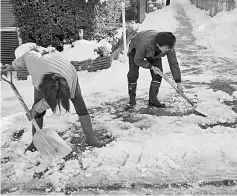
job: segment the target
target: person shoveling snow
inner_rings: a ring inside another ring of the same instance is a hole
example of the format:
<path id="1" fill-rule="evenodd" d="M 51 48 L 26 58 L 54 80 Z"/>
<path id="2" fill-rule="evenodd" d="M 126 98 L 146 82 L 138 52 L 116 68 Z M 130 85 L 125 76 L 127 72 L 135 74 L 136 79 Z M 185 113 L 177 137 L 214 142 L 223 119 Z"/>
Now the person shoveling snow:
<path id="1" fill-rule="evenodd" d="M 21 67 L 26 67 L 28 71 L 32 78 L 33 84 L 35 88 L 34 91 L 34 104 L 30 112 L 32 114 L 28 115 L 29 120 L 30 119 L 34 118 L 38 125 L 41 130 L 43 126 L 43 117 L 45 114 L 47 109 L 51 109 L 55 113 L 58 108 L 61 112 L 61 107 L 68 112 L 70 111 L 70 105 L 69 100 L 71 100 L 79 117 L 83 131 L 86 136 L 86 144 L 96 147 L 101 147 L 105 145 L 97 140 L 92 127 L 91 119 L 81 93 L 76 71 L 73 65 L 68 61 L 62 57 L 60 53 L 55 51 L 49 52 L 46 48 L 40 47 L 33 43 L 29 43 L 21 45 L 17 48 L 15 54 L 20 57 L 16 59 L 12 62 L 12 65 L 7 64 L 1 66 L 1 75 L 9 71 L 17 70 Z M 32 151 L 36 150 L 33 142 L 25 149 Z M 32 134 L 35 135 L 37 129 L 33 126 L 32 130 Z"/>
<path id="2" fill-rule="evenodd" d="M 154 30 L 145 30 L 138 33 L 131 41 L 128 52 L 129 62 L 129 71 L 127 75 L 128 83 L 128 91 L 130 99 L 129 103 L 126 107 L 125 110 L 132 108 L 136 105 L 136 94 L 137 82 L 139 75 L 139 68 L 142 67 L 150 70 L 151 75 L 152 79 L 150 86 L 149 95 L 149 105 L 151 106 L 160 107 L 164 108 L 166 106 L 158 101 L 157 97 L 161 83 L 162 77 L 157 73 L 158 69 L 162 71 L 162 62 L 161 58 L 167 55 L 171 71 L 174 79 L 177 84 L 177 89 L 181 92 L 183 92 L 183 88 L 181 84 L 181 74 L 178 62 L 176 57 L 176 53 L 174 49 L 176 38 L 171 32 L 158 32 Z"/>
<path id="3" fill-rule="evenodd" d="M 129 55 L 129 71 L 127 75 L 128 81 L 128 91 L 130 99 L 129 103 L 126 105 L 125 110 L 133 109 L 136 104 L 136 94 L 137 82 L 139 75 L 139 67 L 142 67 L 146 69 L 150 69 L 152 80 L 150 85 L 149 94 L 149 106 L 153 106 L 159 108 L 165 108 L 165 104 L 160 103 L 157 98 L 162 79 L 163 78 L 185 99 L 191 104 L 193 110 L 199 115 L 206 117 L 206 115 L 196 110 L 193 103 L 187 98 L 183 91 L 183 88 L 181 82 L 181 73 L 178 62 L 176 57 L 176 53 L 174 48 L 176 41 L 176 37 L 170 32 L 158 32 L 154 30 L 145 30 L 138 33 L 132 40 L 129 46 L 128 57 Z M 172 75 L 177 85 L 177 87 L 173 84 L 169 80 L 163 73 L 162 62 L 162 57 L 167 56 Z"/>

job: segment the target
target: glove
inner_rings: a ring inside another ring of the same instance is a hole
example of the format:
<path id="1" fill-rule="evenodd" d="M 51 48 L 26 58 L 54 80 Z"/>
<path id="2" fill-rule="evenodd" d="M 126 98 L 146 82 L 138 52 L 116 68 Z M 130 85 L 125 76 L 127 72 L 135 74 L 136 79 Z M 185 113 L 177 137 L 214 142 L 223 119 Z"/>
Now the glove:
<path id="1" fill-rule="evenodd" d="M 159 68 L 152 66 L 151 69 L 151 71 L 152 69 L 155 74 L 159 74 L 160 70 Z"/>
<path id="2" fill-rule="evenodd" d="M 181 83 L 177 83 L 177 88 L 179 92 L 184 93 L 184 91 Z"/>
<path id="3" fill-rule="evenodd" d="M 2 65 L 1 68 L 1 74 L 5 74 L 9 71 L 12 71 L 13 69 L 12 65 L 8 64 L 4 64 L 6 65 Z"/>
<path id="4" fill-rule="evenodd" d="M 35 117 L 37 113 L 33 107 L 30 111 L 30 116 L 27 112 L 26 115 L 27 118 L 30 122 L 34 117 L 35 119 Z"/>

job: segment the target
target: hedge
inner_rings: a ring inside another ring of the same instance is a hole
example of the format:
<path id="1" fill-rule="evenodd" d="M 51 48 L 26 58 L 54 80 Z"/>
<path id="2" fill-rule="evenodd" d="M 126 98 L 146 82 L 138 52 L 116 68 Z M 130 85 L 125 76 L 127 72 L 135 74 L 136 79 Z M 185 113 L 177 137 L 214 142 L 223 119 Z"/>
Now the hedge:
<path id="1" fill-rule="evenodd" d="M 121 2 L 124 0 L 109 0 L 101 2 L 98 0 L 55 0 L 11 0 L 13 7 L 13 14 L 15 15 L 16 21 L 15 26 L 18 27 L 23 43 L 30 42 L 34 42 L 42 46 L 46 47 L 50 45 L 59 49 L 62 49 L 63 44 L 72 42 L 78 39 L 78 34 L 80 29 L 83 29 L 84 33 L 84 39 L 91 40 L 93 39 L 100 40 L 107 37 L 111 37 L 116 33 L 116 29 L 121 28 Z M 126 3 L 126 11 L 131 14 L 125 14 L 130 18 L 136 14 L 136 0 L 131 0 Z"/>

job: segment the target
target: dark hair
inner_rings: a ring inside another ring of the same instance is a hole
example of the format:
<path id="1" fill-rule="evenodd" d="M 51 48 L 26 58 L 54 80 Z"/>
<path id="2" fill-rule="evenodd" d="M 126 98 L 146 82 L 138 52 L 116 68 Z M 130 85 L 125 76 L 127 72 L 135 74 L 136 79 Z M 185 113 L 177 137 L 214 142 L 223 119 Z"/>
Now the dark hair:
<path id="1" fill-rule="evenodd" d="M 44 74 L 43 80 L 40 86 L 40 90 L 42 91 L 43 95 L 43 97 L 54 113 L 56 112 L 56 108 L 58 105 L 60 112 L 61 110 L 61 105 L 68 113 L 70 110 L 70 101 L 69 103 L 70 95 L 70 89 L 66 80 L 66 79 L 60 76 L 53 74 L 46 74 L 45 76 Z"/>
<path id="2" fill-rule="evenodd" d="M 176 41 L 176 37 L 172 34 L 174 33 L 168 32 L 160 32 L 156 35 L 155 39 L 156 43 L 157 44 L 162 47 L 163 46 L 169 46 L 170 49 L 174 46 Z"/>

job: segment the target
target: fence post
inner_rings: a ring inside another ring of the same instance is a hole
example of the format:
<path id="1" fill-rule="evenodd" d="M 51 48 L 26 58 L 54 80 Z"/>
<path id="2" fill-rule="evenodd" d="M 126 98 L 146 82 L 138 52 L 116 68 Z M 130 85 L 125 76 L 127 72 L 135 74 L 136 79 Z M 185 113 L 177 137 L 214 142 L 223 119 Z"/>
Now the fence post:
<path id="1" fill-rule="evenodd" d="M 79 40 L 83 39 L 83 29 L 80 29 L 79 28 L 78 33 Z"/>

